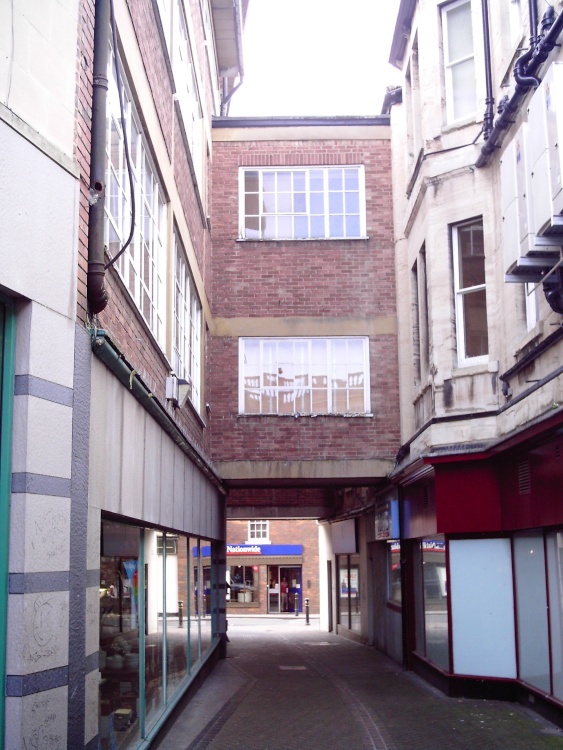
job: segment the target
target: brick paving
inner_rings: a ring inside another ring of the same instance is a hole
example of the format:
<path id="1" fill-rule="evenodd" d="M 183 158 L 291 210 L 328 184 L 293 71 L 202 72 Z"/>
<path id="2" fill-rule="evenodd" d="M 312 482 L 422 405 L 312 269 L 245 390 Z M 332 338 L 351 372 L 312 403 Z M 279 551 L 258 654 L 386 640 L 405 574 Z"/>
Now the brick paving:
<path id="1" fill-rule="evenodd" d="M 174 715 L 154 746 L 163 750 L 381 750 L 563 750 L 563 731 L 521 706 L 507 702 L 448 698 L 373 649 L 319 630 L 317 619 L 307 626 L 303 617 L 256 618 L 230 618 L 228 659 L 221 662 L 193 700 Z"/>

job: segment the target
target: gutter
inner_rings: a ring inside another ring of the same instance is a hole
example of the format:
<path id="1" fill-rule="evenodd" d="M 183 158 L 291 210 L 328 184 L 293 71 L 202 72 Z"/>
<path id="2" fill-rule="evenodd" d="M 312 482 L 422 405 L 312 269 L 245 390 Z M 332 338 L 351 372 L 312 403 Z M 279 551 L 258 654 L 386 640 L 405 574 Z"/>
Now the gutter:
<path id="1" fill-rule="evenodd" d="M 515 63 L 514 74 L 516 85 L 514 94 L 505 104 L 491 131 L 489 138 L 482 147 L 481 152 L 476 162 L 476 167 L 481 168 L 486 166 L 491 156 L 500 146 L 507 131 L 514 122 L 515 117 L 523 101 L 528 94 L 531 87 L 536 87 L 542 82 L 537 76 L 541 67 L 550 53 L 558 43 L 558 39 L 563 29 L 563 13 L 553 20 L 554 13 L 551 7 L 542 18 L 542 36 L 536 37 L 535 29 L 531 28 L 530 47 L 526 53 Z M 533 4 L 535 0 L 529 0 Z"/>
<path id="2" fill-rule="evenodd" d="M 212 122 L 212 129 L 226 128 L 285 127 L 300 127 L 341 126 L 388 126 L 390 122 L 389 113 L 375 116 L 265 116 L 258 117 L 254 116 L 246 117 L 242 116 L 232 117 L 213 117 Z"/>
<path id="3" fill-rule="evenodd" d="M 228 494 L 222 480 L 199 450 L 188 441 L 178 426 L 158 400 L 145 384 L 134 369 L 125 359 L 111 340 L 105 330 L 99 329 L 90 329 L 93 352 L 131 393 L 189 459 L 197 466 L 222 495 Z"/>

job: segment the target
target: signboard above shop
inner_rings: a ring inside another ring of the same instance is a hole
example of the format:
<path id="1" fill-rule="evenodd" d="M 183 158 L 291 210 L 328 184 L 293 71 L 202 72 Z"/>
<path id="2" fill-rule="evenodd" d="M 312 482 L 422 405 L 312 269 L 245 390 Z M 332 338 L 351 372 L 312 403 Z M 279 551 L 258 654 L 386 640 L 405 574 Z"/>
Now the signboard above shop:
<path id="1" fill-rule="evenodd" d="M 275 556 L 303 555 L 303 545 L 277 545 L 271 544 L 263 545 L 253 544 L 249 545 L 243 544 L 226 544 L 226 550 L 228 556 L 242 555 L 247 556 L 251 555 L 266 556 L 270 557 Z"/>
<path id="2" fill-rule="evenodd" d="M 392 497 L 388 497 L 378 501 L 375 508 L 375 540 L 388 540 L 400 538 L 399 521 L 399 514 L 398 499 Z"/>

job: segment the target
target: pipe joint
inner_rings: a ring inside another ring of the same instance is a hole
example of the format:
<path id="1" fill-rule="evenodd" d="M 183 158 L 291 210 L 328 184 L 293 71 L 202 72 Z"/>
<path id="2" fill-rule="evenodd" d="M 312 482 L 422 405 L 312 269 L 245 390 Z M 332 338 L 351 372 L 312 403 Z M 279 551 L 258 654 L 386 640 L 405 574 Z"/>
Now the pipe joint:
<path id="1" fill-rule="evenodd" d="M 93 88 L 102 88 L 108 91 L 109 89 L 109 80 L 107 76 L 103 73 L 96 73 L 93 77 Z"/>
<path id="2" fill-rule="evenodd" d="M 89 261 L 87 275 L 87 297 L 89 305 L 89 309 L 92 314 L 97 314 L 103 311 L 107 305 L 108 299 L 108 295 L 105 286 L 105 276 L 104 263 L 97 261 Z"/>

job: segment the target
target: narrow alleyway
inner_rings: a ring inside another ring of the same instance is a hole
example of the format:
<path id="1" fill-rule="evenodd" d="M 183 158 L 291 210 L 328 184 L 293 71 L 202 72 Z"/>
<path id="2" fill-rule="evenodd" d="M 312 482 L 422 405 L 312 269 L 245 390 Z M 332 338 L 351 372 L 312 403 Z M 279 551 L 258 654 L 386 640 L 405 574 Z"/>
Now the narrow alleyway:
<path id="1" fill-rule="evenodd" d="M 228 658 L 220 664 L 189 706 L 175 713 L 156 745 L 161 750 L 330 750 L 334 749 L 375 750 L 536 750 L 563 749 L 563 732 L 523 707 L 503 702 L 449 699 L 374 650 L 319 630 L 316 618 L 307 626 L 303 617 L 276 618 L 230 618 Z"/>

